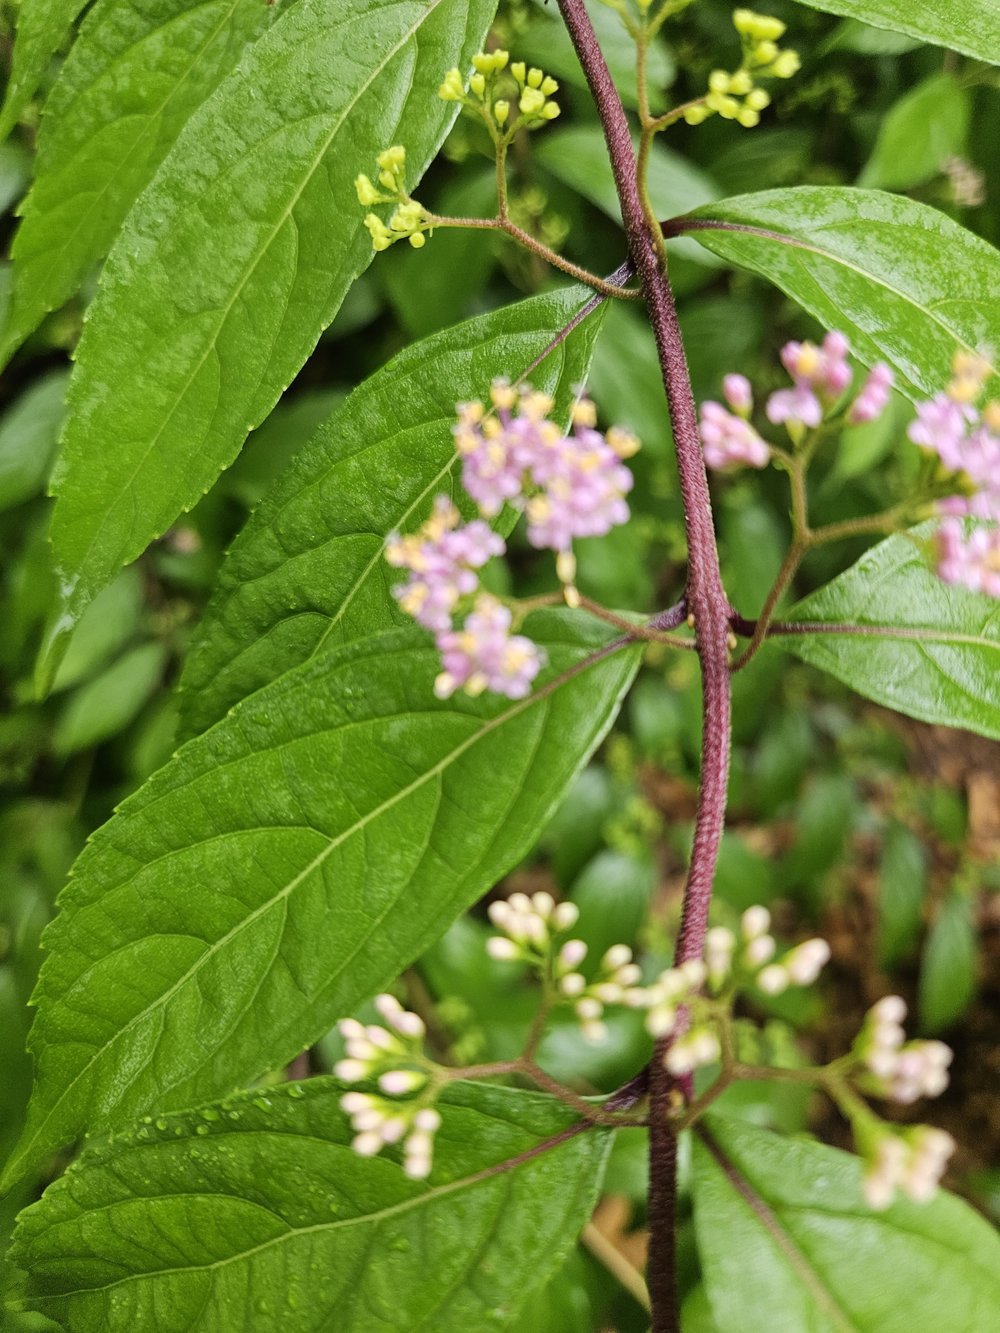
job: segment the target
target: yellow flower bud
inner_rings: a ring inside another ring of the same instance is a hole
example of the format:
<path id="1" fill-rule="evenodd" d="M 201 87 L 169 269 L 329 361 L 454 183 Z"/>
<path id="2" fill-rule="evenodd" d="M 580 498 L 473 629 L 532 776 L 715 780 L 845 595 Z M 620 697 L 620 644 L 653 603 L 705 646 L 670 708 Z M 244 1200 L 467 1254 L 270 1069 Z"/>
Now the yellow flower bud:
<path id="1" fill-rule="evenodd" d="M 736 119 L 740 109 L 740 105 L 733 97 L 723 95 L 717 97 L 713 103 L 713 108 L 725 119 Z"/>
<path id="2" fill-rule="evenodd" d="M 422 231 L 409 235 L 409 243 L 412 248 L 417 249 L 423 248 L 426 243 L 426 236 Z"/>
<path id="3" fill-rule="evenodd" d="M 499 126 L 503 126 L 508 120 L 510 110 L 510 106 L 508 100 L 499 99 L 494 103 L 493 110 L 493 115 L 496 122 Z"/>
<path id="4" fill-rule="evenodd" d="M 379 202 L 382 197 L 368 176 L 362 173 L 355 178 L 354 184 L 357 196 L 360 204 L 367 207 Z"/>
<path id="5" fill-rule="evenodd" d="M 769 72 L 779 78 L 789 78 L 795 75 L 801 67 L 800 57 L 796 51 L 789 49 L 780 52 L 772 64 Z"/>
<path id="6" fill-rule="evenodd" d="M 560 115 L 561 110 L 558 104 L 552 101 L 547 101 L 544 106 L 541 113 L 544 119 L 551 121 Z"/>
<path id="7" fill-rule="evenodd" d="M 397 185 L 396 177 L 392 171 L 384 170 L 379 173 L 378 179 L 380 184 L 387 189 L 395 189 Z"/>
<path id="8" fill-rule="evenodd" d="M 528 71 L 526 80 L 529 87 L 535 88 L 539 88 L 543 80 L 544 76 L 543 71 L 537 68 L 533 67 Z"/>
<path id="9" fill-rule="evenodd" d="M 526 67 L 524 61 L 520 62 L 514 62 L 510 67 L 510 71 L 515 80 L 518 84 L 523 86 L 525 79 Z"/>
<path id="10" fill-rule="evenodd" d="M 545 77 L 540 86 L 542 92 L 548 97 L 558 91 L 559 84 L 553 77 Z"/>
<path id="11" fill-rule="evenodd" d="M 683 113 L 683 118 L 686 123 L 690 125 L 697 125 L 703 123 L 707 118 L 709 114 L 709 110 L 706 106 L 699 104 L 695 104 L 685 109 Z"/>
<path id="12" fill-rule="evenodd" d="M 480 52 L 472 57 L 472 63 L 475 70 L 480 73 L 484 74 L 491 73 L 494 67 L 493 62 L 493 58 L 491 54 Z"/>
<path id="13" fill-rule="evenodd" d="M 493 65 L 493 69 L 498 72 L 503 70 L 506 66 L 509 60 L 509 51 L 502 49 L 495 50 L 492 55 Z"/>
<path id="14" fill-rule="evenodd" d="M 753 49 L 752 55 L 754 62 L 761 65 L 769 64 L 776 59 L 779 53 L 777 45 L 774 41 L 767 40 L 757 43 Z"/>
<path id="15" fill-rule="evenodd" d="M 708 81 L 708 86 L 711 91 L 719 93 L 725 93 L 729 91 L 730 87 L 730 76 L 725 70 L 717 69 L 710 73 Z"/>
<path id="16" fill-rule="evenodd" d="M 460 100 L 465 96 L 464 83 L 460 72 L 457 67 L 449 70 L 439 88 L 438 95 L 442 101 Z"/>
<path id="17" fill-rule="evenodd" d="M 745 99 L 745 106 L 752 110 L 759 112 L 768 106 L 771 100 L 770 95 L 764 90 L 760 88 L 754 88 L 747 95 Z"/>
<path id="18" fill-rule="evenodd" d="M 539 89 L 525 86 L 519 101 L 519 108 L 522 114 L 530 116 L 536 116 L 542 112 L 546 99 Z"/>
<path id="19" fill-rule="evenodd" d="M 482 98 L 485 91 L 485 76 L 481 73 L 474 73 L 470 79 L 469 85 L 470 89 L 477 97 Z"/>
<path id="20" fill-rule="evenodd" d="M 733 12 L 732 19 L 734 25 L 736 29 L 740 34 L 750 36 L 752 28 L 757 16 L 752 11 L 747 8 L 738 8 Z"/>
<path id="21" fill-rule="evenodd" d="M 757 15 L 753 35 L 758 40 L 778 40 L 783 36 L 786 30 L 786 24 L 780 20 L 771 16 Z"/>
<path id="22" fill-rule="evenodd" d="M 406 153 L 405 146 L 395 145 L 378 154 L 377 161 L 379 168 L 386 170 L 401 170 L 405 163 Z"/>
<path id="23" fill-rule="evenodd" d="M 759 124 L 759 113 L 745 105 L 737 111 L 736 118 L 740 125 L 746 128 L 751 128 Z"/>
<path id="24" fill-rule="evenodd" d="M 753 87 L 753 80 L 749 71 L 745 69 L 740 69 L 730 76 L 728 91 L 735 95 L 740 96 L 750 93 Z"/>

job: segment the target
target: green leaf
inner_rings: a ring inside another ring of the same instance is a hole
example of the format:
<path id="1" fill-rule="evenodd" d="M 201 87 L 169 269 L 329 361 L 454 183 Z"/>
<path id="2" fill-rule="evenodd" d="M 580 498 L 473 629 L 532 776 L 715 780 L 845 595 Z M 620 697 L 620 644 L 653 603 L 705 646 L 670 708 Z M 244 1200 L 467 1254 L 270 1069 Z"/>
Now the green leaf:
<path id="1" fill-rule="evenodd" d="M 578 287 L 531 299 L 448 330 L 409 347 L 358 388 L 301 453 L 250 520 L 233 547 L 188 660 L 183 678 L 186 733 L 204 731 L 234 703 L 315 653 L 394 625 L 410 623 L 397 609 L 389 590 L 398 578 L 380 557 L 385 539 L 391 531 L 413 528 L 429 511 L 436 493 L 452 491 L 457 464 L 452 433 L 456 401 L 486 398 L 493 377 L 502 374 L 513 380 L 523 375 L 585 303 Z M 574 385 L 586 379 L 600 317 L 592 315 L 531 374 L 532 384 L 556 394 L 559 411 L 567 411 Z"/>
<path id="2" fill-rule="evenodd" d="M 964 152 L 971 111 L 969 91 L 949 74 L 937 74 L 923 81 L 896 102 L 882 121 L 876 145 L 858 180 L 859 185 L 894 190 L 905 190 L 928 181 L 939 172 L 947 158 Z"/>
<path id="3" fill-rule="evenodd" d="M 802 0 L 809 6 L 822 11 L 860 20 L 868 26 L 904 33 L 929 43 L 945 47 L 993 64 L 1000 62 L 1000 12 L 994 0 L 950 0 L 945 6 L 934 0 Z"/>
<path id="4" fill-rule="evenodd" d="M 968 895 L 953 892 L 943 903 L 930 929 L 921 961 L 919 992 L 919 1009 L 921 1025 L 924 1030 L 935 1033 L 944 1030 L 962 1017 L 975 995 L 979 944 L 972 916 L 972 904 Z"/>
<path id="5" fill-rule="evenodd" d="M 497 1087 L 455 1084 L 443 1096 L 432 1174 L 426 1182 L 410 1181 L 390 1155 L 365 1159 L 350 1150 L 352 1131 L 338 1105 L 342 1089 L 330 1078 L 315 1078 L 156 1120 L 85 1154 L 20 1220 L 14 1253 L 29 1273 L 28 1304 L 59 1320 L 67 1333 L 126 1328 L 200 1331 L 280 1327 L 284 1333 L 310 1333 L 321 1328 L 346 1333 L 431 1329 L 453 1333 L 506 1327 L 527 1299 L 564 1261 L 593 1206 L 611 1136 L 606 1131 L 579 1133 L 544 1148 L 573 1125 L 575 1116 L 552 1098 Z"/>
<path id="6" fill-rule="evenodd" d="M 65 411 L 64 404 L 68 374 L 64 371 L 56 371 L 35 380 L 5 413 L 0 421 L 0 510 L 4 510 L 33 497 L 43 489 Z"/>
<path id="7" fill-rule="evenodd" d="M 1000 1321 L 1000 1239 L 987 1222 L 957 1198 L 941 1193 L 927 1205 L 900 1200 L 883 1212 L 870 1212 L 862 1201 L 861 1159 L 809 1140 L 780 1137 L 746 1123 L 712 1116 L 705 1121 L 710 1139 L 694 1139 L 695 1223 L 703 1274 L 719 1333 L 741 1333 L 756 1327 L 819 1333 L 907 1333 L 916 1328 L 992 1333 Z"/>
<path id="8" fill-rule="evenodd" d="M 0 141 L 5 140 L 19 120 L 27 105 L 41 83 L 55 54 L 64 44 L 74 21 L 85 6 L 86 0 L 23 0 L 18 9 L 17 32 L 5 98 L 0 114 Z"/>
<path id="9" fill-rule="evenodd" d="M 867 365 L 881 357 L 896 369 L 902 391 L 913 397 L 937 393 L 948 377 L 955 348 L 1000 347 L 1000 307 L 993 295 L 1000 287 L 1000 252 L 944 215 L 913 200 L 875 191 L 841 187 L 803 186 L 735 197 L 701 208 L 673 224 L 681 235 L 690 233 L 716 254 L 765 276 L 828 327 L 841 329 L 850 336 L 857 354 Z"/>
<path id="10" fill-rule="evenodd" d="M 549 686 L 518 702 L 492 697 L 437 701 L 432 690 L 441 660 L 423 632 L 413 629 L 369 637 L 306 663 L 236 707 L 222 723 L 187 745 L 98 832 L 80 859 L 45 943 L 50 951 L 38 986 L 32 1044 L 38 1077 L 31 1117 L 12 1175 L 85 1129 L 117 1125 L 150 1108 L 175 1108 L 223 1092 L 282 1065 L 404 968 L 529 849 L 550 812 L 608 728 L 637 665 L 638 648 L 590 657 L 607 642 L 603 628 L 560 611 L 529 617 L 526 631 L 547 648 Z"/>
<path id="11" fill-rule="evenodd" d="M 153 175 L 191 113 L 234 66 L 246 46 L 268 26 L 278 11 L 274 6 L 242 0 L 212 0 L 192 6 L 189 0 L 157 0 L 141 5 L 102 0 L 90 12 L 48 100 L 38 142 L 36 182 L 24 206 L 24 217 L 13 246 L 14 287 L 11 311 L 0 349 L 2 363 L 49 311 L 61 306 L 76 290 L 92 266 L 105 255 L 131 205 Z"/>
<path id="12" fill-rule="evenodd" d="M 39 667 L 40 684 L 46 685 L 66 638 L 85 606 L 123 563 L 129 563 L 215 480 L 296 373 L 372 252 L 352 183 L 386 145 L 402 140 L 409 150 L 407 182 L 418 179 L 456 112 L 435 96 L 443 69 L 466 62 L 484 38 L 496 0 L 388 0 L 373 7 L 369 0 L 301 0 L 262 37 L 189 121 L 130 216 L 108 260 L 80 347 L 69 399 L 70 413 L 54 485 L 58 497 L 51 536 L 63 590 Z"/>
<path id="13" fill-rule="evenodd" d="M 958 586 L 946 585 L 932 569 L 925 547 L 938 525 L 932 520 L 908 532 L 894 535 L 867 552 L 854 566 L 790 610 L 789 621 L 814 622 L 831 625 L 831 631 L 780 638 L 782 646 L 880 704 L 924 721 L 968 729 L 1000 740 L 1000 602 Z M 836 626 L 862 626 L 864 633 L 845 632 Z"/>

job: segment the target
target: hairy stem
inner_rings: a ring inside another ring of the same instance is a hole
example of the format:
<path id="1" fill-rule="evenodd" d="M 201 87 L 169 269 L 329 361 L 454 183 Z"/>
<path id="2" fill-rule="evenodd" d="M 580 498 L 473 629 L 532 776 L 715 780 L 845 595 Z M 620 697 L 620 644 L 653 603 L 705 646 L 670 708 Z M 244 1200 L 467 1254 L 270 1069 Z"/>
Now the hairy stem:
<path id="1" fill-rule="evenodd" d="M 729 605 L 721 581 L 709 491 L 698 431 L 696 410 L 672 290 L 661 259 L 662 235 L 650 227 L 626 115 L 582 0 L 559 0 L 559 7 L 588 82 L 604 130 L 631 255 L 642 286 L 657 346 L 675 442 L 688 548 L 687 604 L 695 625 L 703 691 L 702 763 L 698 807 L 676 956 L 678 963 L 701 955 L 726 804 L 730 737 L 730 684 L 728 663 Z M 675 1274 L 676 1138 L 668 1116 L 676 1093 L 658 1046 L 649 1069 L 650 1117 L 650 1251 L 648 1279 L 652 1304 L 652 1333 L 675 1333 L 679 1327 Z"/>

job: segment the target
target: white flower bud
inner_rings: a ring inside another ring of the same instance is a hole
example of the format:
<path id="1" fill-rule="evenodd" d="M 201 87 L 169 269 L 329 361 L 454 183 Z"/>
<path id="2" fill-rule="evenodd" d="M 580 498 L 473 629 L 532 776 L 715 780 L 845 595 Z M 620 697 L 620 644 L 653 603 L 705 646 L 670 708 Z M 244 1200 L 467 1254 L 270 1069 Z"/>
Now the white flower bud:
<path id="1" fill-rule="evenodd" d="M 353 1091 L 344 1093 L 340 1100 L 340 1107 L 348 1116 L 353 1116 L 371 1109 L 375 1104 L 375 1100 L 371 1095 Z"/>
<path id="2" fill-rule="evenodd" d="M 677 1009 L 665 1004 L 659 1004 L 651 1008 L 646 1017 L 645 1024 L 647 1032 L 655 1039 L 665 1036 L 673 1029 L 677 1016 Z"/>
<path id="3" fill-rule="evenodd" d="M 876 1024 L 891 1024 L 900 1025 L 904 1023 L 907 1015 L 907 1007 L 905 1002 L 899 995 L 888 995 L 879 1000 L 869 1011 L 870 1016 Z"/>
<path id="4" fill-rule="evenodd" d="M 577 1001 L 575 1008 L 575 1012 L 584 1023 L 599 1019 L 603 1013 L 604 1006 L 597 998 L 586 996 Z"/>
<path id="5" fill-rule="evenodd" d="M 563 944 L 559 952 L 558 959 L 559 968 L 572 971 L 582 963 L 588 952 L 587 946 L 582 940 L 572 939 Z"/>
<path id="6" fill-rule="evenodd" d="M 366 1131 L 356 1136 L 352 1141 L 351 1147 L 355 1153 L 367 1157 L 376 1155 L 382 1148 L 383 1142 L 379 1134 L 372 1131 Z"/>
<path id="7" fill-rule="evenodd" d="M 531 902 L 527 895 L 521 892 L 515 892 L 508 897 L 507 902 L 510 909 L 519 914 L 526 914 L 532 911 Z"/>
<path id="8" fill-rule="evenodd" d="M 532 895 L 531 902 L 534 910 L 543 920 L 547 921 L 550 917 L 555 907 L 555 901 L 551 894 L 547 892 L 537 892 Z"/>
<path id="9" fill-rule="evenodd" d="M 505 937 L 491 937 L 486 944 L 487 954 L 493 959 L 499 961 L 513 961 L 520 957 L 520 949 L 514 941 Z"/>
<path id="10" fill-rule="evenodd" d="M 608 1036 L 608 1030 L 605 1024 L 598 1020 L 588 1020 L 582 1023 L 581 1028 L 582 1034 L 585 1040 L 593 1044 L 598 1044 L 606 1040 Z"/>
<path id="11" fill-rule="evenodd" d="M 559 979 L 559 989 L 564 996 L 571 998 L 581 995 L 586 988 L 586 979 L 581 973 L 572 972 Z"/>
<path id="12" fill-rule="evenodd" d="M 792 981 L 798 986 L 807 986 L 816 981 L 824 965 L 829 961 L 831 954 L 830 946 L 824 939 L 815 938 L 806 941 L 795 948 L 785 958 L 784 965 Z"/>
<path id="13" fill-rule="evenodd" d="M 641 969 L 637 964 L 629 963 L 617 969 L 614 975 L 614 980 L 619 986 L 624 987 L 632 986 L 641 979 Z"/>
<path id="14" fill-rule="evenodd" d="M 741 931 L 745 940 L 750 941 L 766 933 L 770 927 L 771 917 L 768 909 L 757 904 L 745 910 L 741 918 Z"/>
<path id="15" fill-rule="evenodd" d="M 790 978 L 784 967 L 778 964 L 774 964 L 764 968 L 758 975 L 756 981 L 760 990 L 769 995 L 778 995 L 788 988 Z"/>
<path id="16" fill-rule="evenodd" d="M 400 1141 L 408 1128 L 408 1120 L 402 1116 L 395 1116 L 383 1120 L 377 1131 L 385 1144 L 392 1144 Z"/>
<path id="17" fill-rule="evenodd" d="M 378 1084 L 381 1090 L 388 1095 L 395 1096 L 406 1095 L 416 1091 L 427 1083 L 427 1076 L 422 1072 L 411 1070 L 394 1070 L 381 1075 L 378 1080 Z"/>
<path id="18" fill-rule="evenodd" d="M 426 1034 L 426 1028 L 422 1019 L 415 1013 L 406 1010 L 402 1010 L 388 1019 L 394 1029 L 401 1035 L 413 1040 L 421 1040 Z"/>
<path id="19" fill-rule="evenodd" d="M 374 998 L 373 1005 L 377 1013 L 385 1020 L 391 1021 L 392 1016 L 402 1012 L 402 1006 L 395 997 L 387 993 L 380 993 Z"/>
<path id="20" fill-rule="evenodd" d="M 558 931 L 563 931 L 571 929 L 575 926 L 579 918 L 579 909 L 573 902 L 560 902 L 554 909 L 552 920 L 554 928 Z"/>
<path id="21" fill-rule="evenodd" d="M 745 947 L 743 956 L 748 966 L 752 968 L 758 968 L 769 961 L 774 955 L 776 948 L 775 939 L 770 935 L 764 934 L 751 939 Z"/>
<path id="22" fill-rule="evenodd" d="M 425 1107 L 418 1111 L 413 1118 L 414 1127 L 419 1131 L 431 1135 L 439 1129 L 441 1124 L 441 1117 L 437 1110 L 431 1107 Z"/>
<path id="23" fill-rule="evenodd" d="M 605 971 L 613 971 L 631 962 L 633 956 L 630 948 L 623 944 L 617 944 L 607 950 L 601 961 L 601 968 Z"/>
<path id="24" fill-rule="evenodd" d="M 492 923 L 499 929 L 505 930 L 511 917 L 511 910 L 509 904 L 502 900 L 497 900 L 490 903 L 487 908 L 487 914 Z"/>
<path id="25" fill-rule="evenodd" d="M 700 988 L 704 983 L 707 977 L 707 967 L 702 959 L 689 959 L 680 965 L 679 971 L 687 989 L 692 992 Z"/>
<path id="26" fill-rule="evenodd" d="M 348 1041 L 364 1039 L 365 1033 L 364 1025 L 355 1019 L 349 1018 L 340 1021 L 337 1026 L 340 1034 Z"/>
<path id="27" fill-rule="evenodd" d="M 334 1075 L 342 1081 L 349 1083 L 361 1081 L 367 1077 L 369 1070 L 368 1066 L 365 1062 L 355 1059 L 345 1059 L 337 1062 L 334 1066 Z"/>

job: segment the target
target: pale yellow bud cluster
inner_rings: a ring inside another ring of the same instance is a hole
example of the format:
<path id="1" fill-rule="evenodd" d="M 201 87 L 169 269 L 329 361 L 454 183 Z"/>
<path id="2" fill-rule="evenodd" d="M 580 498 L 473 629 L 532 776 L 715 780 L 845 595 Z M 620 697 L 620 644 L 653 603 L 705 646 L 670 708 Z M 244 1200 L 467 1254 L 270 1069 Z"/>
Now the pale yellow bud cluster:
<path id="1" fill-rule="evenodd" d="M 353 183 L 361 206 L 370 207 L 382 204 L 396 204 L 387 222 L 373 212 L 367 213 L 364 222 L 371 237 L 373 249 L 378 252 L 386 250 L 397 241 L 406 239 L 414 249 L 421 249 L 426 243 L 426 233 L 431 227 L 431 214 L 407 193 L 404 182 L 406 151 L 404 147 L 395 145 L 378 154 L 377 186 L 364 172 L 358 175 Z"/>
<path id="2" fill-rule="evenodd" d="M 491 52 L 480 52 L 472 58 L 473 70 L 466 84 L 457 66 L 448 71 L 439 89 L 439 96 L 442 100 L 459 102 L 483 116 L 493 131 L 508 140 L 518 128 L 538 125 L 554 119 L 560 114 L 560 107 L 550 98 L 558 89 L 558 83 L 538 68 L 527 69 L 524 62 L 510 63 L 508 51 L 498 50 Z M 496 77 L 507 69 L 516 86 L 507 96 L 496 97 Z M 517 108 L 512 121 L 512 111 Z"/>
<path id="3" fill-rule="evenodd" d="M 800 58 L 794 50 L 778 48 L 777 41 L 785 33 L 785 24 L 776 18 L 758 14 L 748 9 L 737 9 L 732 19 L 741 39 L 743 58 L 739 68 L 731 73 L 721 69 L 713 70 L 708 79 L 708 90 L 704 98 L 685 109 L 683 119 L 693 125 L 701 123 L 714 113 L 734 121 L 746 128 L 752 128 L 759 123 L 761 111 L 769 105 L 771 96 L 755 82 L 760 78 L 790 78 L 800 69 Z"/>

